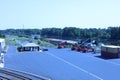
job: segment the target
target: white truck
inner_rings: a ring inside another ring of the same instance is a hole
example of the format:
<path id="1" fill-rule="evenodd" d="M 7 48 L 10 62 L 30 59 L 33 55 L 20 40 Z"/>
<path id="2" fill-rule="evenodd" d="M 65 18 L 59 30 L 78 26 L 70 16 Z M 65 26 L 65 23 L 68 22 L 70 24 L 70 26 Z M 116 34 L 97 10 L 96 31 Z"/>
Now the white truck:
<path id="1" fill-rule="evenodd" d="M 6 46 L 5 41 L 5 39 L 0 38 L 0 52 L 6 51 L 5 50 Z"/>
<path id="2" fill-rule="evenodd" d="M 4 65 L 4 52 L 6 52 L 6 48 L 5 39 L 1 39 L 0 37 L 0 67 L 2 67 L 3 69 Z"/>

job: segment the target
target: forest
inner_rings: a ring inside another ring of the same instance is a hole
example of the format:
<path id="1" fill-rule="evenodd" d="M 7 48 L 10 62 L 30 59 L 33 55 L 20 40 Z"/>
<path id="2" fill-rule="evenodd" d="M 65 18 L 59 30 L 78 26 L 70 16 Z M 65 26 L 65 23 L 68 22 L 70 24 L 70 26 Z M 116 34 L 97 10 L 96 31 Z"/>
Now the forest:
<path id="1" fill-rule="evenodd" d="M 104 42 L 106 44 L 120 45 L 120 27 L 108 27 L 107 29 L 95 28 L 84 28 L 68 27 L 64 27 L 66 28 L 61 29 L 63 28 L 50 28 L 34 29 L 12 29 L 0 30 L 0 37 L 4 38 L 6 34 L 7 35 L 17 35 L 21 37 L 29 37 L 34 34 L 40 35 L 42 39 L 43 38 L 53 38 L 62 39 L 77 40 L 84 39 L 88 39 L 88 38 L 93 40 L 93 39 L 99 42 Z"/>

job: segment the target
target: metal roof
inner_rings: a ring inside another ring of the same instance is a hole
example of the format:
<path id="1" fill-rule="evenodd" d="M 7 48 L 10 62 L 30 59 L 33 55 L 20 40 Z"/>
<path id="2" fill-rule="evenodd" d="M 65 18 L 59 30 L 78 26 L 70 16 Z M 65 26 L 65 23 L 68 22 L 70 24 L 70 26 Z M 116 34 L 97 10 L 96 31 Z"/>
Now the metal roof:
<path id="1" fill-rule="evenodd" d="M 25 43 L 27 44 L 21 46 L 26 47 L 33 47 L 40 46 L 34 43 Z"/>

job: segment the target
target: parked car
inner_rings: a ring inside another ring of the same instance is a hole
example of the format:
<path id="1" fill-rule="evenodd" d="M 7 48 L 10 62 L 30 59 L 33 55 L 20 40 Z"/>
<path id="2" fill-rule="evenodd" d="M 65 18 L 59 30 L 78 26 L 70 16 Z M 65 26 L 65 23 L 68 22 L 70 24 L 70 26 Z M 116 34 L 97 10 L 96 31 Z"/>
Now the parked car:
<path id="1" fill-rule="evenodd" d="M 49 50 L 45 47 L 42 47 L 41 50 L 43 51 L 47 51 Z"/>

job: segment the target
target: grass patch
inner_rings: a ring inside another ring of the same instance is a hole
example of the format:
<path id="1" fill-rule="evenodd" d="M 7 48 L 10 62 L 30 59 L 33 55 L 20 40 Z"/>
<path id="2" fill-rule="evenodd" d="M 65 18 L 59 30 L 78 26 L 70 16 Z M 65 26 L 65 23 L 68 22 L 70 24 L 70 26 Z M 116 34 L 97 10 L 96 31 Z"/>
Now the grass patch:
<path id="1" fill-rule="evenodd" d="M 53 47 L 55 46 L 48 41 L 43 40 L 45 39 L 40 40 L 42 39 L 35 39 L 23 37 L 20 37 L 12 35 L 7 35 L 5 39 L 6 41 L 7 46 L 8 45 L 11 45 L 20 46 L 20 43 L 22 43 L 26 41 L 33 40 L 31 41 L 41 46 L 49 47 Z"/>

